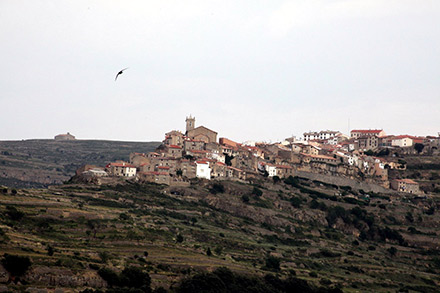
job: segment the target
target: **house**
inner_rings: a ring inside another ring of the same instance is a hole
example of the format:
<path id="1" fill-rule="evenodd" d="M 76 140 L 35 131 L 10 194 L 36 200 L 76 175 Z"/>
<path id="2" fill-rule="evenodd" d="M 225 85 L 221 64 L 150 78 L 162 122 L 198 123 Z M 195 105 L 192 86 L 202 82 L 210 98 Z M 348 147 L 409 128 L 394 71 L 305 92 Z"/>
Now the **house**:
<path id="1" fill-rule="evenodd" d="M 382 137 L 386 135 L 384 131 L 383 130 L 379 130 L 375 129 L 377 130 L 353 130 L 349 133 L 352 138 L 356 138 L 364 136 L 373 136 Z"/>
<path id="2" fill-rule="evenodd" d="M 232 167 L 233 166 L 228 166 L 227 169 L 227 176 L 230 178 L 242 180 L 245 180 L 246 178 L 246 172 L 238 168 Z"/>
<path id="3" fill-rule="evenodd" d="M 279 176 L 281 178 L 287 178 L 290 176 L 295 176 L 294 168 L 292 166 L 288 165 L 276 165 L 276 170 L 277 176 Z"/>
<path id="4" fill-rule="evenodd" d="M 312 155 L 318 155 L 321 149 L 321 148 L 318 147 L 314 145 L 308 144 L 310 145 L 304 145 L 303 150 L 302 148 L 303 153 L 309 154 Z"/>
<path id="5" fill-rule="evenodd" d="M 391 181 L 391 188 L 400 192 L 404 192 L 409 193 L 418 194 L 420 193 L 419 184 L 416 182 L 410 179 L 396 179 Z"/>
<path id="6" fill-rule="evenodd" d="M 269 174 L 268 177 L 278 176 L 277 175 L 277 170 L 276 166 L 269 163 L 265 164 L 265 171 Z"/>
<path id="7" fill-rule="evenodd" d="M 68 141 L 75 140 L 75 136 L 71 135 L 68 131 L 67 134 L 60 134 L 55 136 L 54 139 L 56 141 Z"/>
<path id="8" fill-rule="evenodd" d="M 401 136 L 396 136 L 392 138 L 391 142 L 391 146 L 404 147 L 408 147 L 413 145 L 413 139 L 411 136 L 407 135 L 399 135 Z"/>
<path id="9" fill-rule="evenodd" d="M 89 169 L 83 172 L 82 173 L 83 176 L 87 178 L 105 177 L 108 176 L 108 173 L 106 172 L 101 168 L 91 168 L 93 169 Z"/>
<path id="10" fill-rule="evenodd" d="M 196 164 L 190 160 L 182 159 L 181 161 L 180 159 L 180 163 L 178 166 L 179 170 L 182 172 L 182 176 L 183 176 L 187 178 L 195 178 L 196 176 Z"/>
<path id="11" fill-rule="evenodd" d="M 205 142 L 200 140 L 191 140 L 187 139 L 189 140 L 185 140 L 183 144 L 184 151 L 195 150 L 204 150 L 205 148 Z"/>
<path id="12" fill-rule="evenodd" d="M 115 163 L 111 163 L 106 166 L 106 167 L 109 171 L 110 175 L 115 176 L 128 177 L 132 177 L 136 176 L 136 168 L 135 166 L 125 162 L 117 162 Z"/>
<path id="13" fill-rule="evenodd" d="M 160 167 L 168 167 L 168 169 L 170 173 L 175 173 L 177 169 L 178 162 L 178 158 L 168 157 L 156 157 L 150 159 L 150 163 L 148 167 L 147 166 L 148 171 L 158 171 L 159 166 Z M 145 171 L 145 167 L 143 167 L 142 171 Z"/>
<path id="14" fill-rule="evenodd" d="M 227 176 L 227 165 L 221 162 L 216 162 L 216 163 L 211 165 L 212 169 L 211 172 L 211 176 L 212 178 L 225 177 Z"/>
<path id="15" fill-rule="evenodd" d="M 219 140 L 219 144 L 224 146 L 228 146 L 234 149 L 236 149 L 240 146 L 242 145 L 226 138 L 220 138 Z"/>
<path id="16" fill-rule="evenodd" d="M 338 131 L 326 130 L 325 131 L 315 132 L 307 132 L 303 134 L 304 138 L 305 141 L 314 140 L 327 140 L 336 136 L 342 134 L 342 133 Z"/>
<path id="17" fill-rule="evenodd" d="M 181 158 L 183 153 L 183 150 L 181 146 L 175 145 L 169 145 L 166 147 L 166 151 L 165 153 L 168 157 L 177 158 Z"/>
<path id="18" fill-rule="evenodd" d="M 204 141 L 205 143 L 216 142 L 217 140 L 217 132 L 211 130 L 203 126 L 195 127 L 195 117 L 191 117 L 191 114 L 190 116 L 186 118 L 186 135 L 189 139 L 194 140 Z"/>
<path id="19" fill-rule="evenodd" d="M 324 163 L 333 164 L 334 165 L 338 163 L 338 161 L 336 158 L 328 156 L 322 155 L 317 155 L 303 154 L 303 162 L 307 163 L 314 162 L 320 162 Z"/>
<path id="20" fill-rule="evenodd" d="M 196 161 L 196 177 L 198 178 L 202 178 L 210 180 L 211 178 L 211 169 L 208 162 L 200 160 L 201 161 Z"/>
<path id="21" fill-rule="evenodd" d="M 146 164 L 150 163 L 150 160 L 151 159 L 147 158 L 146 154 L 142 153 L 130 153 L 129 158 L 130 164 L 134 165 L 137 167 L 141 166 L 142 164 Z"/>
<path id="22" fill-rule="evenodd" d="M 379 139 L 377 136 L 373 136 L 367 135 L 365 136 L 357 137 L 357 142 L 358 148 L 359 150 L 363 150 L 365 151 L 377 149 L 379 145 Z"/>
<path id="23" fill-rule="evenodd" d="M 165 140 L 162 142 L 167 145 L 172 145 L 183 146 L 184 138 L 184 134 L 179 131 L 175 130 L 173 130 L 165 134 Z"/>
<path id="24" fill-rule="evenodd" d="M 138 179 L 141 181 L 154 183 L 159 184 L 163 184 L 170 185 L 171 178 L 169 174 L 165 172 L 149 171 L 151 172 L 140 172 L 138 175 Z"/>
<path id="25" fill-rule="evenodd" d="M 319 138 L 319 132 L 315 132 L 309 131 L 310 132 L 306 132 L 303 134 L 304 140 L 304 141 L 315 140 Z"/>

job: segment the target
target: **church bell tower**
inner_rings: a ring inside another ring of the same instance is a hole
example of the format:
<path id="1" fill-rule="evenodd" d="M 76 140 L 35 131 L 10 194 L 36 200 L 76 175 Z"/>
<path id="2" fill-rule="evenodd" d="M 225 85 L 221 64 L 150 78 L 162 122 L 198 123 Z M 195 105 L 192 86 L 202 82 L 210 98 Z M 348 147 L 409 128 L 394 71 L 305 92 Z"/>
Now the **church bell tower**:
<path id="1" fill-rule="evenodd" d="M 189 131 L 194 129 L 195 127 L 195 117 L 192 117 L 191 115 L 188 117 L 186 117 L 186 134 Z"/>

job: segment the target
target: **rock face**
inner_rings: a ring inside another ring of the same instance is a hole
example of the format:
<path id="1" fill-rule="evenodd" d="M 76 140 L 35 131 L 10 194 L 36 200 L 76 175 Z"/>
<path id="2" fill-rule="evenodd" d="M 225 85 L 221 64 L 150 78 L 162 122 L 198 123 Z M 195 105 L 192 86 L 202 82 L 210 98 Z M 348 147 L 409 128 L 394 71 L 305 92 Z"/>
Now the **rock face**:
<path id="1" fill-rule="evenodd" d="M 106 282 L 94 271 L 88 271 L 84 272 L 79 275 L 74 273 L 68 269 L 38 266 L 33 268 L 28 272 L 26 273 L 25 278 L 26 281 L 33 284 L 43 284 L 46 286 L 73 287 L 83 287 L 85 286 L 95 288 L 106 288 Z"/>

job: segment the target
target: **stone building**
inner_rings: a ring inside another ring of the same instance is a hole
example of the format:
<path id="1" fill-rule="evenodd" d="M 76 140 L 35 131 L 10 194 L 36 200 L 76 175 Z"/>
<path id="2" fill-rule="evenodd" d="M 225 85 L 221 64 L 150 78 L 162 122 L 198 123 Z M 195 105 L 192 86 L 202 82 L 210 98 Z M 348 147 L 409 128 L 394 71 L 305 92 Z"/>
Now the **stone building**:
<path id="1" fill-rule="evenodd" d="M 195 117 L 190 116 L 186 118 L 186 135 L 189 139 L 194 140 L 202 141 L 206 143 L 216 142 L 217 140 L 217 132 L 211 130 L 203 126 L 195 127 Z"/>
<path id="2" fill-rule="evenodd" d="M 400 192 L 404 192 L 409 193 L 418 194 L 420 193 L 419 184 L 416 182 L 410 179 L 396 179 L 391 181 L 391 188 Z"/>
<path id="3" fill-rule="evenodd" d="M 75 140 L 75 136 L 74 136 L 68 132 L 66 133 L 68 134 L 60 134 L 55 136 L 54 139 L 54 140 L 59 141 L 68 141 Z"/>

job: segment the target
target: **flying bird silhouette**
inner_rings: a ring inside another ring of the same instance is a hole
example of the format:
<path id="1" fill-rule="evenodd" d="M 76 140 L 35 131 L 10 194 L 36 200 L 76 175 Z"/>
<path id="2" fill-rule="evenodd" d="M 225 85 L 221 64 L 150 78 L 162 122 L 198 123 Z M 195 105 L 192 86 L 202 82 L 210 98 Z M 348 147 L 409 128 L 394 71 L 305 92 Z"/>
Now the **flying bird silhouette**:
<path id="1" fill-rule="evenodd" d="M 126 69 L 127 69 L 129 68 L 125 68 L 121 70 L 120 70 L 117 74 L 115 78 L 115 82 L 116 81 L 119 75 L 123 73 Z"/>

